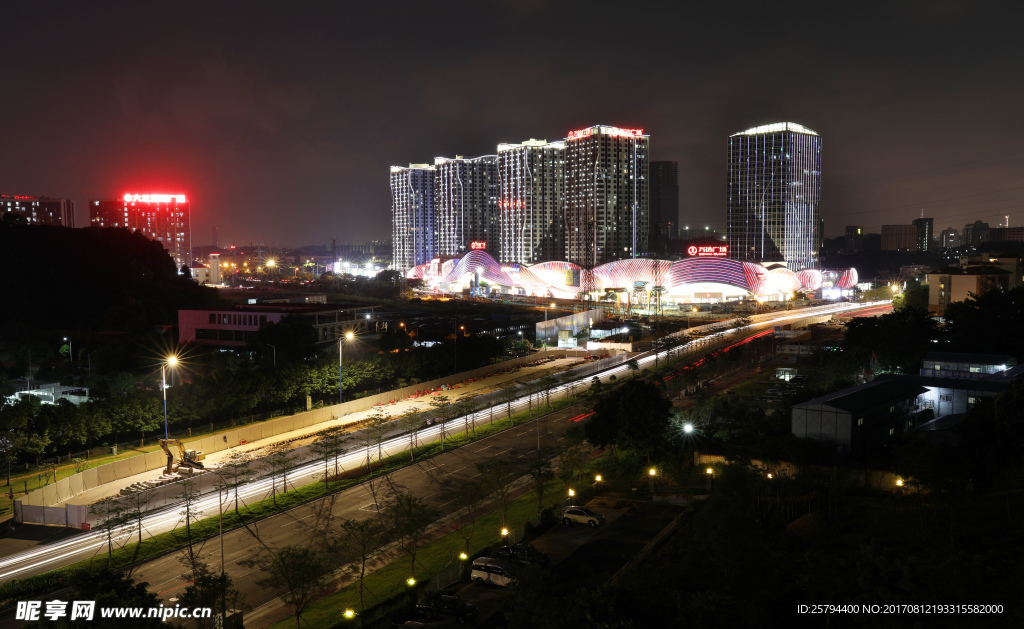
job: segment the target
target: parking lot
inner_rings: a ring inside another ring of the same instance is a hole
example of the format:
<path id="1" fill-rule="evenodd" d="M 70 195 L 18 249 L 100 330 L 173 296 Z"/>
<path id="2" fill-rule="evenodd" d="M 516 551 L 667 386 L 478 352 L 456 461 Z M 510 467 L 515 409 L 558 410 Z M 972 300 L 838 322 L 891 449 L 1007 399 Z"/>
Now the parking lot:
<path id="1" fill-rule="evenodd" d="M 585 525 L 555 525 L 530 544 L 550 557 L 550 564 L 544 569 L 552 572 L 552 581 L 560 592 L 570 594 L 579 588 L 586 587 L 605 581 L 638 552 L 681 512 L 682 508 L 674 505 L 596 498 L 585 505 L 606 518 L 604 524 L 592 528 Z M 466 625 L 450 619 L 427 623 L 429 627 L 438 629 L 470 626 L 499 628 L 505 626 L 501 609 L 512 596 L 512 590 L 503 587 L 472 583 L 461 583 L 445 590 L 480 608 L 474 624 Z M 426 618 L 416 618 L 421 622 L 426 622 Z"/>

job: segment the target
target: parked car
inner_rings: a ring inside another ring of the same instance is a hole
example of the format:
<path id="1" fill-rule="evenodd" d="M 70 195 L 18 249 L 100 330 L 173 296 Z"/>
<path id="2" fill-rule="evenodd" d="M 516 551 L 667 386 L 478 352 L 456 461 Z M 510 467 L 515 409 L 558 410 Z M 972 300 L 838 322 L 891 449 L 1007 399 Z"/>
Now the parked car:
<path id="1" fill-rule="evenodd" d="M 485 583 L 507 587 L 515 583 L 515 579 L 506 566 L 492 558 L 480 557 L 473 561 L 470 577 L 473 582 L 478 583 Z"/>
<path id="2" fill-rule="evenodd" d="M 564 524 L 582 524 L 594 527 L 604 523 L 605 517 L 585 507 L 579 506 L 568 506 L 563 509 L 560 516 Z"/>
<path id="3" fill-rule="evenodd" d="M 478 615 L 479 611 L 475 605 L 467 603 L 455 596 L 434 592 L 419 601 L 416 607 L 417 611 L 425 615 L 431 620 L 436 617 L 455 618 L 461 622 L 465 622 L 474 618 Z"/>
<path id="4" fill-rule="evenodd" d="M 503 546 L 497 552 L 499 557 L 516 560 L 526 564 L 546 565 L 550 563 L 550 557 L 545 553 L 527 544 L 516 544 L 511 546 Z"/>

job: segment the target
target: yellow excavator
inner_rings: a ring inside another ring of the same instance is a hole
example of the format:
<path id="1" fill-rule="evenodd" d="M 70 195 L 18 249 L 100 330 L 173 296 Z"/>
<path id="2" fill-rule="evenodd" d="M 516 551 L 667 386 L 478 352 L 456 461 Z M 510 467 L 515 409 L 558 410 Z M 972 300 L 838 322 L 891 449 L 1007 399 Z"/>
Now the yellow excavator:
<path id="1" fill-rule="evenodd" d="M 194 469 L 203 469 L 204 465 L 200 462 L 205 459 L 205 455 L 202 451 L 190 450 L 186 450 L 183 442 L 179 439 L 159 439 L 159 443 L 161 447 L 167 455 L 167 466 L 165 470 L 165 474 L 170 474 L 178 471 L 184 468 L 188 470 L 188 474 L 192 474 Z M 178 451 L 177 460 L 170 450 L 170 445 L 176 446 Z"/>

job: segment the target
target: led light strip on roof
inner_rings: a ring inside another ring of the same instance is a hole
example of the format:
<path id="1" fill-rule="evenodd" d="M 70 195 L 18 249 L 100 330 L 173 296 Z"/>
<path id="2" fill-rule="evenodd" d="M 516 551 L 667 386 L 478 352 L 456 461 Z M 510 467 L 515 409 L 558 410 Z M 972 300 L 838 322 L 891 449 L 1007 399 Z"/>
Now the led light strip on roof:
<path id="1" fill-rule="evenodd" d="M 755 127 L 741 132 L 735 133 L 732 137 L 743 135 L 754 135 L 774 133 L 785 131 L 789 131 L 818 136 L 818 133 L 808 128 L 798 124 L 789 122 L 777 123 Z"/>

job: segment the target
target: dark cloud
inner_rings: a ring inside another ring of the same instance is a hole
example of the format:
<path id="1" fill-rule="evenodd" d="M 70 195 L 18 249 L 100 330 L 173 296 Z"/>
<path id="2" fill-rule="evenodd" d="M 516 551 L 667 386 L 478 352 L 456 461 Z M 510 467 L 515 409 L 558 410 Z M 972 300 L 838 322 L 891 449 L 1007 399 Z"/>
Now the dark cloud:
<path id="1" fill-rule="evenodd" d="M 924 208 L 941 226 L 1024 214 L 1021 54 L 1011 5 L 953 0 L 847 4 L 809 3 L 682 3 L 532 2 L 259 3 L 94 4 L 20 3 L 6 8 L 9 27 L 0 43 L 0 79 L 7 88 L 0 110 L 5 139 L 0 164 L 0 192 L 85 198 L 137 189 L 182 190 L 194 198 L 194 242 L 207 243 L 216 224 L 224 241 L 296 245 L 330 239 L 357 242 L 389 235 L 388 165 L 427 161 L 441 155 L 493 153 L 498 142 L 561 138 L 568 130 L 599 123 L 646 128 L 652 135 L 652 157 L 680 161 L 682 224 L 723 226 L 727 135 L 759 124 L 792 119 L 823 134 L 823 212 L 828 236 L 840 233 L 847 223 L 878 229 L 882 223 L 910 221 Z"/>

